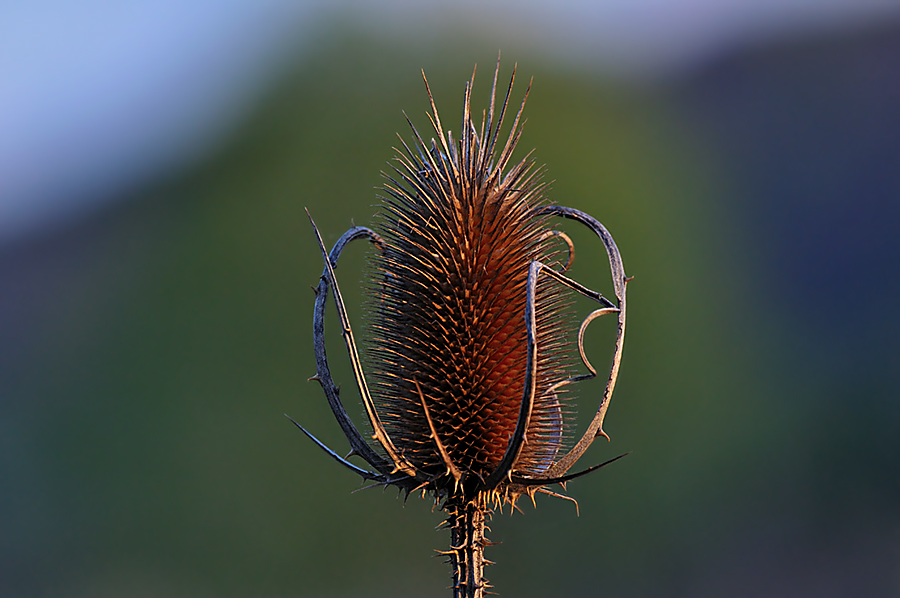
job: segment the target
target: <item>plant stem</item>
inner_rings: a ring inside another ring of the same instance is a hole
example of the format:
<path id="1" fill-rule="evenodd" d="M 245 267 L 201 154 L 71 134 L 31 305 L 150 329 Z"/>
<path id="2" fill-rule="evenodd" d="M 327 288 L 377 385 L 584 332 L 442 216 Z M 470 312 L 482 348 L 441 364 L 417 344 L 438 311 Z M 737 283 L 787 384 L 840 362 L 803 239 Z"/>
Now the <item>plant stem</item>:
<path id="1" fill-rule="evenodd" d="M 448 524 L 451 530 L 451 540 L 450 561 L 452 566 L 453 592 L 454 598 L 484 598 L 485 590 L 489 585 L 483 576 L 484 560 L 483 554 L 486 541 L 484 535 L 487 506 L 485 495 L 479 492 L 473 500 L 450 501 L 445 507 L 449 515 Z"/>

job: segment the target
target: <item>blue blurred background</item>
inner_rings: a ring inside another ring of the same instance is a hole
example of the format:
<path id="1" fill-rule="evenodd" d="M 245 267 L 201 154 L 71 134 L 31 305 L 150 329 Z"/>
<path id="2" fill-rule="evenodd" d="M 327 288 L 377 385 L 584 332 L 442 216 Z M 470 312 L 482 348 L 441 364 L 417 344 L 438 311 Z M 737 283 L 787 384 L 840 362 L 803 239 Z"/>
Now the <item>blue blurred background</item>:
<path id="1" fill-rule="evenodd" d="M 503 51 L 502 77 L 519 63 L 518 99 L 533 76 L 521 154 L 533 147 L 553 182 L 550 200 L 594 213 L 614 233 L 631 275 L 629 330 L 620 380 L 605 426 L 613 440 L 590 449 L 592 463 L 631 450 L 629 457 L 568 487 L 581 507 L 543 495 L 514 515 L 494 514 L 487 575 L 502 596 L 900 596 L 900 145 L 900 6 L 887 1 L 638 1 L 530 3 L 462 1 L 444 9 L 413 2 L 165 2 L 125 7 L 100 1 L 42 2 L 0 6 L 0 596 L 445 596 L 449 570 L 433 553 L 449 540 L 429 502 L 368 489 L 303 438 L 281 414 L 291 413 L 341 452 L 347 448 L 317 386 L 304 382 L 313 372 L 310 290 L 322 270 L 303 208 L 308 207 L 331 243 L 351 224 L 369 224 L 396 132 L 407 135 L 402 109 L 424 130 L 426 99 L 419 70 L 425 68 L 445 123 L 460 118 L 463 85 L 477 62 L 475 104 L 483 107 L 498 49 Z M 600 246 L 573 230 L 579 253 L 573 275 L 589 284 L 607 285 Z M 340 267 L 356 323 L 366 250 L 353 247 Z M 336 335 L 330 356 L 338 382 L 352 383 Z M 609 325 L 588 333 L 591 355 L 608 353 Z M 601 384 L 579 390 L 582 421 L 591 416 Z"/>

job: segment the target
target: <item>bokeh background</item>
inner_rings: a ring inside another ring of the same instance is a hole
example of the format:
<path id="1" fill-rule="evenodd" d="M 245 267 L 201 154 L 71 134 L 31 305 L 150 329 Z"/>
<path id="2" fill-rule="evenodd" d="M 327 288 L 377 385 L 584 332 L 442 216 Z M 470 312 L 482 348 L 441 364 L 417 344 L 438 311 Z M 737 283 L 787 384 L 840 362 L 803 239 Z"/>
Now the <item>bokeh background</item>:
<path id="1" fill-rule="evenodd" d="M 370 223 L 397 131 L 407 135 L 402 109 L 424 130 L 427 104 L 419 70 L 425 68 L 445 122 L 458 123 L 464 82 L 478 63 L 475 103 L 483 107 L 498 49 L 503 51 L 502 78 L 518 63 L 517 100 L 533 76 L 522 148 L 547 165 L 551 200 L 593 213 L 614 233 L 630 275 L 629 328 L 621 377 L 606 422 L 612 443 L 596 443 L 585 460 L 595 463 L 629 450 L 631 456 L 568 487 L 580 506 L 546 496 L 492 520 L 489 578 L 501 596 L 900 596 L 900 9 L 892 2 L 661 2 L 463 3 L 443 9 L 410 2 L 283 3 L 163 3 L 128 8 L 100 1 L 22 3 L 0 9 L 0 596 L 446 596 L 449 568 L 431 554 L 449 541 L 430 502 L 367 489 L 304 438 L 281 414 L 290 413 L 339 451 L 347 449 L 317 385 L 305 381 L 314 371 L 311 335 L 312 285 L 322 270 L 304 207 L 332 243 L 352 223 Z M 600 244 L 572 229 L 579 250 L 574 277 L 608 288 Z M 366 249 L 353 247 L 339 270 L 357 326 Z M 611 327 L 600 324 L 588 334 L 591 355 L 608 355 Z M 343 351 L 332 333 L 332 361 L 337 381 L 352 386 Z M 579 389 L 582 424 L 596 407 L 599 382 Z M 363 412 L 347 391 L 351 414 Z"/>

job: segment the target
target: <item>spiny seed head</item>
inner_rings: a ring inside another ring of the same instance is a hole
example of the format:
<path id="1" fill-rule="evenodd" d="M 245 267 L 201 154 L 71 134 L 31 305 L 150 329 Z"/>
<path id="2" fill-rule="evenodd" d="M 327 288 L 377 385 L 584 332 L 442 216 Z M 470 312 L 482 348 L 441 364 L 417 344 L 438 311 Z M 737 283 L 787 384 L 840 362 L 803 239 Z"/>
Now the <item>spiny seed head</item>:
<path id="1" fill-rule="evenodd" d="M 530 154 L 511 166 L 511 157 L 521 134 L 524 98 L 508 134 L 500 135 L 515 75 L 514 71 L 504 103 L 495 108 L 496 74 L 490 104 L 477 130 L 470 110 L 472 80 L 466 86 L 460 139 L 444 130 L 432 99 L 430 117 L 437 139 L 426 143 L 413 126 L 413 142 L 397 156 L 393 174 L 387 175 L 378 231 L 385 241 L 374 257 L 369 309 L 368 368 L 373 377 L 373 399 L 396 449 L 418 470 L 435 476 L 447 470 L 447 460 L 439 453 L 438 442 L 463 476 L 482 480 L 498 468 L 516 427 L 525 390 L 527 354 L 526 285 L 532 261 L 556 265 L 558 248 L 546 216 L 540 215 L 546 186 Z M 533 407 L 524 446 L 512 473 L 529 476 L 545 472 L 568 439 L 563 385 L 573 374 L 569 296 L 557 282 L 544 278 L 538 284 L 535 298 L 537 372 Z"/>
<path id="2" fill-rule="evenodd" d="M 466 88 L 460 139 L 444 131 L 432 98 L 430 118 L 438 140 L 426 143 L 411 124 L 414 138 L 399 154 L 393 175 L 387 175 L 386 196 L 380 211 L 380 234 L 356 225 L 342 235 L 329 254 L 314 223 L 312 224 L 326 266 L 316 290 L 313 325 L 318 380 L 354 454 L 365 460 L 374 472 L 352 464 L 294 423 L 332 458 L 377 486 L 396 485 L 407 492 L 431 493 L 448 515 L 454 597 L 482 598 L 489 585 L 483 578 L 485 516 L 495 507 L 538 492 L 569 499 L 547 488 L 595 471 L 620 457 L 575 473 L 567 473 L 603 431 L 603 422 L 619 369 L 625 330 L 625 287 L 628 280 L 615 241 L 600 221 L 576 209 L 545 203 L 545 185 L 530 155 L 510 166 L 511 156 L 520 136 L 524 98 L 505 141 L 499 137 L 514 80 L 495 118 L 496 71 L 490 104 L 477 131 L 470 114 L 472 79 Z M 563 393 L 567 384 L 597 376 L 583 349 L 584 329 L 594 318 L 615 313 L 618 320 L 614 356 L 598 410 L 580 440 L 563 453 L 568 422 Z M 334 270 L 345 245 L 363 237 L 377 245 L 370 284 L 369 367 L 375 385 L 370 393 Z M 377 445 L 367 443 L 346 413 L 331 375 L 325 352 L 324 317 L 329 288 L 333 294 L 354 376 Z M 609 258 L 616 303 L 564 275 L 575 254 L 571 239 L 547 224 L 552 215 L 579 221 L 599 237 Z M 574 346 L 570 344 L 569 293 L 574 291 L 600 304 L 578 326 Z M 554 236 L 567 242 L 569 256 L 561 267 L 552 248 Z M 577 374 L 573 356 L 577 353 L 587 373 Z"/>

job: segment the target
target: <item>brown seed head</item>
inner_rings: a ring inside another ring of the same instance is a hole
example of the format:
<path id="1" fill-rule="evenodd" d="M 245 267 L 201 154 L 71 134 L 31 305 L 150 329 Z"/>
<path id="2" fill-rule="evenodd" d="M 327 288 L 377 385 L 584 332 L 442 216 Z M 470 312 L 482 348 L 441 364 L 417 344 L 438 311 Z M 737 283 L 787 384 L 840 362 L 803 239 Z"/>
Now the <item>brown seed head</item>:
<path id="1" fill-rule="evenodd" d="M 448 467 L 437 443 L 463 475 L 484 480 L 500 464 L 517 424 L 526 380 L 526 286 L 531 262 L 557 263 L 548 218 L 539 214 L 546 187 L 530 155 L 509 167 L 511 156 L 521 133 L 523 101 L 505 141 L 499 138 L 515 76 L 514 71 L 506 97 L 495 116 L 496 76 L 489 109 L 477 130 L 470 109 L 472 81 L 467 83 L 460 139 L 444 131 L 432 99 L 430 116 L 437 138 L 426 143 L 410 122 L 414 136 L 412 148 L 404 142 L 394 171 L 384 188 L 387 194 L 380 211 L 383 246 L 374 259 L 374 279 L 370 295 L 369 372 L 374 376 L 373 396 L 387 431 L 400 453 L 421 471 L 439 474 Z M 560 387 L 574 374 L 570 351 L 563 351 L 570 335 L 569 294 L 556 282 L 545 279 L 538 284 L 536 296 L 537 368 L 535 397 L 525 443 L 513 472 L 522 476 L 541 474 L 551 465 L 567 436 Z"/>
<path id="2" fill-rule="evenodd" d="M 611 235 L 601 223 L 581 210 L 544 203 L 545 187 L 530 155 L 508 168 L 519 137 L 524 98 L 502 148 L 498 142 L 516 71 L 495 119 L 496 71 L 490 104 L 477 131 L 471 117 L 470 97 L 473 80 L 467 84 L 460 140 L 444 132 L 432 98 L 430 118 L 438 139 L 426 144 L 413 126 L 413 150 L 405 143 L 393 176 L 387 176 L 379 234 L 365 227 L 351 227 L 328 252 L 310 216 L 325 267 L 316 290 L 313 331 L 317 368 L 315 377 L 352 449 L 374 472 L 350 463 L 295 423 L 313 441 L 340 464 L 378 486 L 396 485 L 407 492 L 431 493 L 447 514 L 451 537 L 450 557 L 454 597 L 482 598 L 489 585 L 484 578 L 485 517 L 494 506 L 537 492 L 568 498 L 546 487 L 580 477 L 617 460 L 620 456 L 576 473 L 567 473 L 599 435 L 606 436 L 602 426 L 617 377 L 624 341 L 626 276 L 620 255 Z M 561 397 L 565 385 L 597 376 L 583 349 L 584 332 L 591 320 L 614 313 L 618 322 L 613 360 L 598 410 L 579 441 L 562 454 L 568 420 Z M 373 394 L 365 377 L 334 269 L 346 244 L 363 237 L 378 245 L 370 291 L 369 365 L 375 381 Z M 600 238 L 608 255 L 616 303 L 564 275 L 575 254 L 571 239 L 547 225 L 551 215 L 579 221 Z M 330 373 L 325 350 L 324 317 L 329 290 L 332 294 L 356 382 L 377 446 L 365 441 L 347 414 Z M 574 346 L 587 373 L 576 374 L 569 343 L 568 294 L 573 291 L 602 304 L 581 321 Z M 561 267 L 550 247 L 555 236 L 568 244 L 568 261 Z"/>

